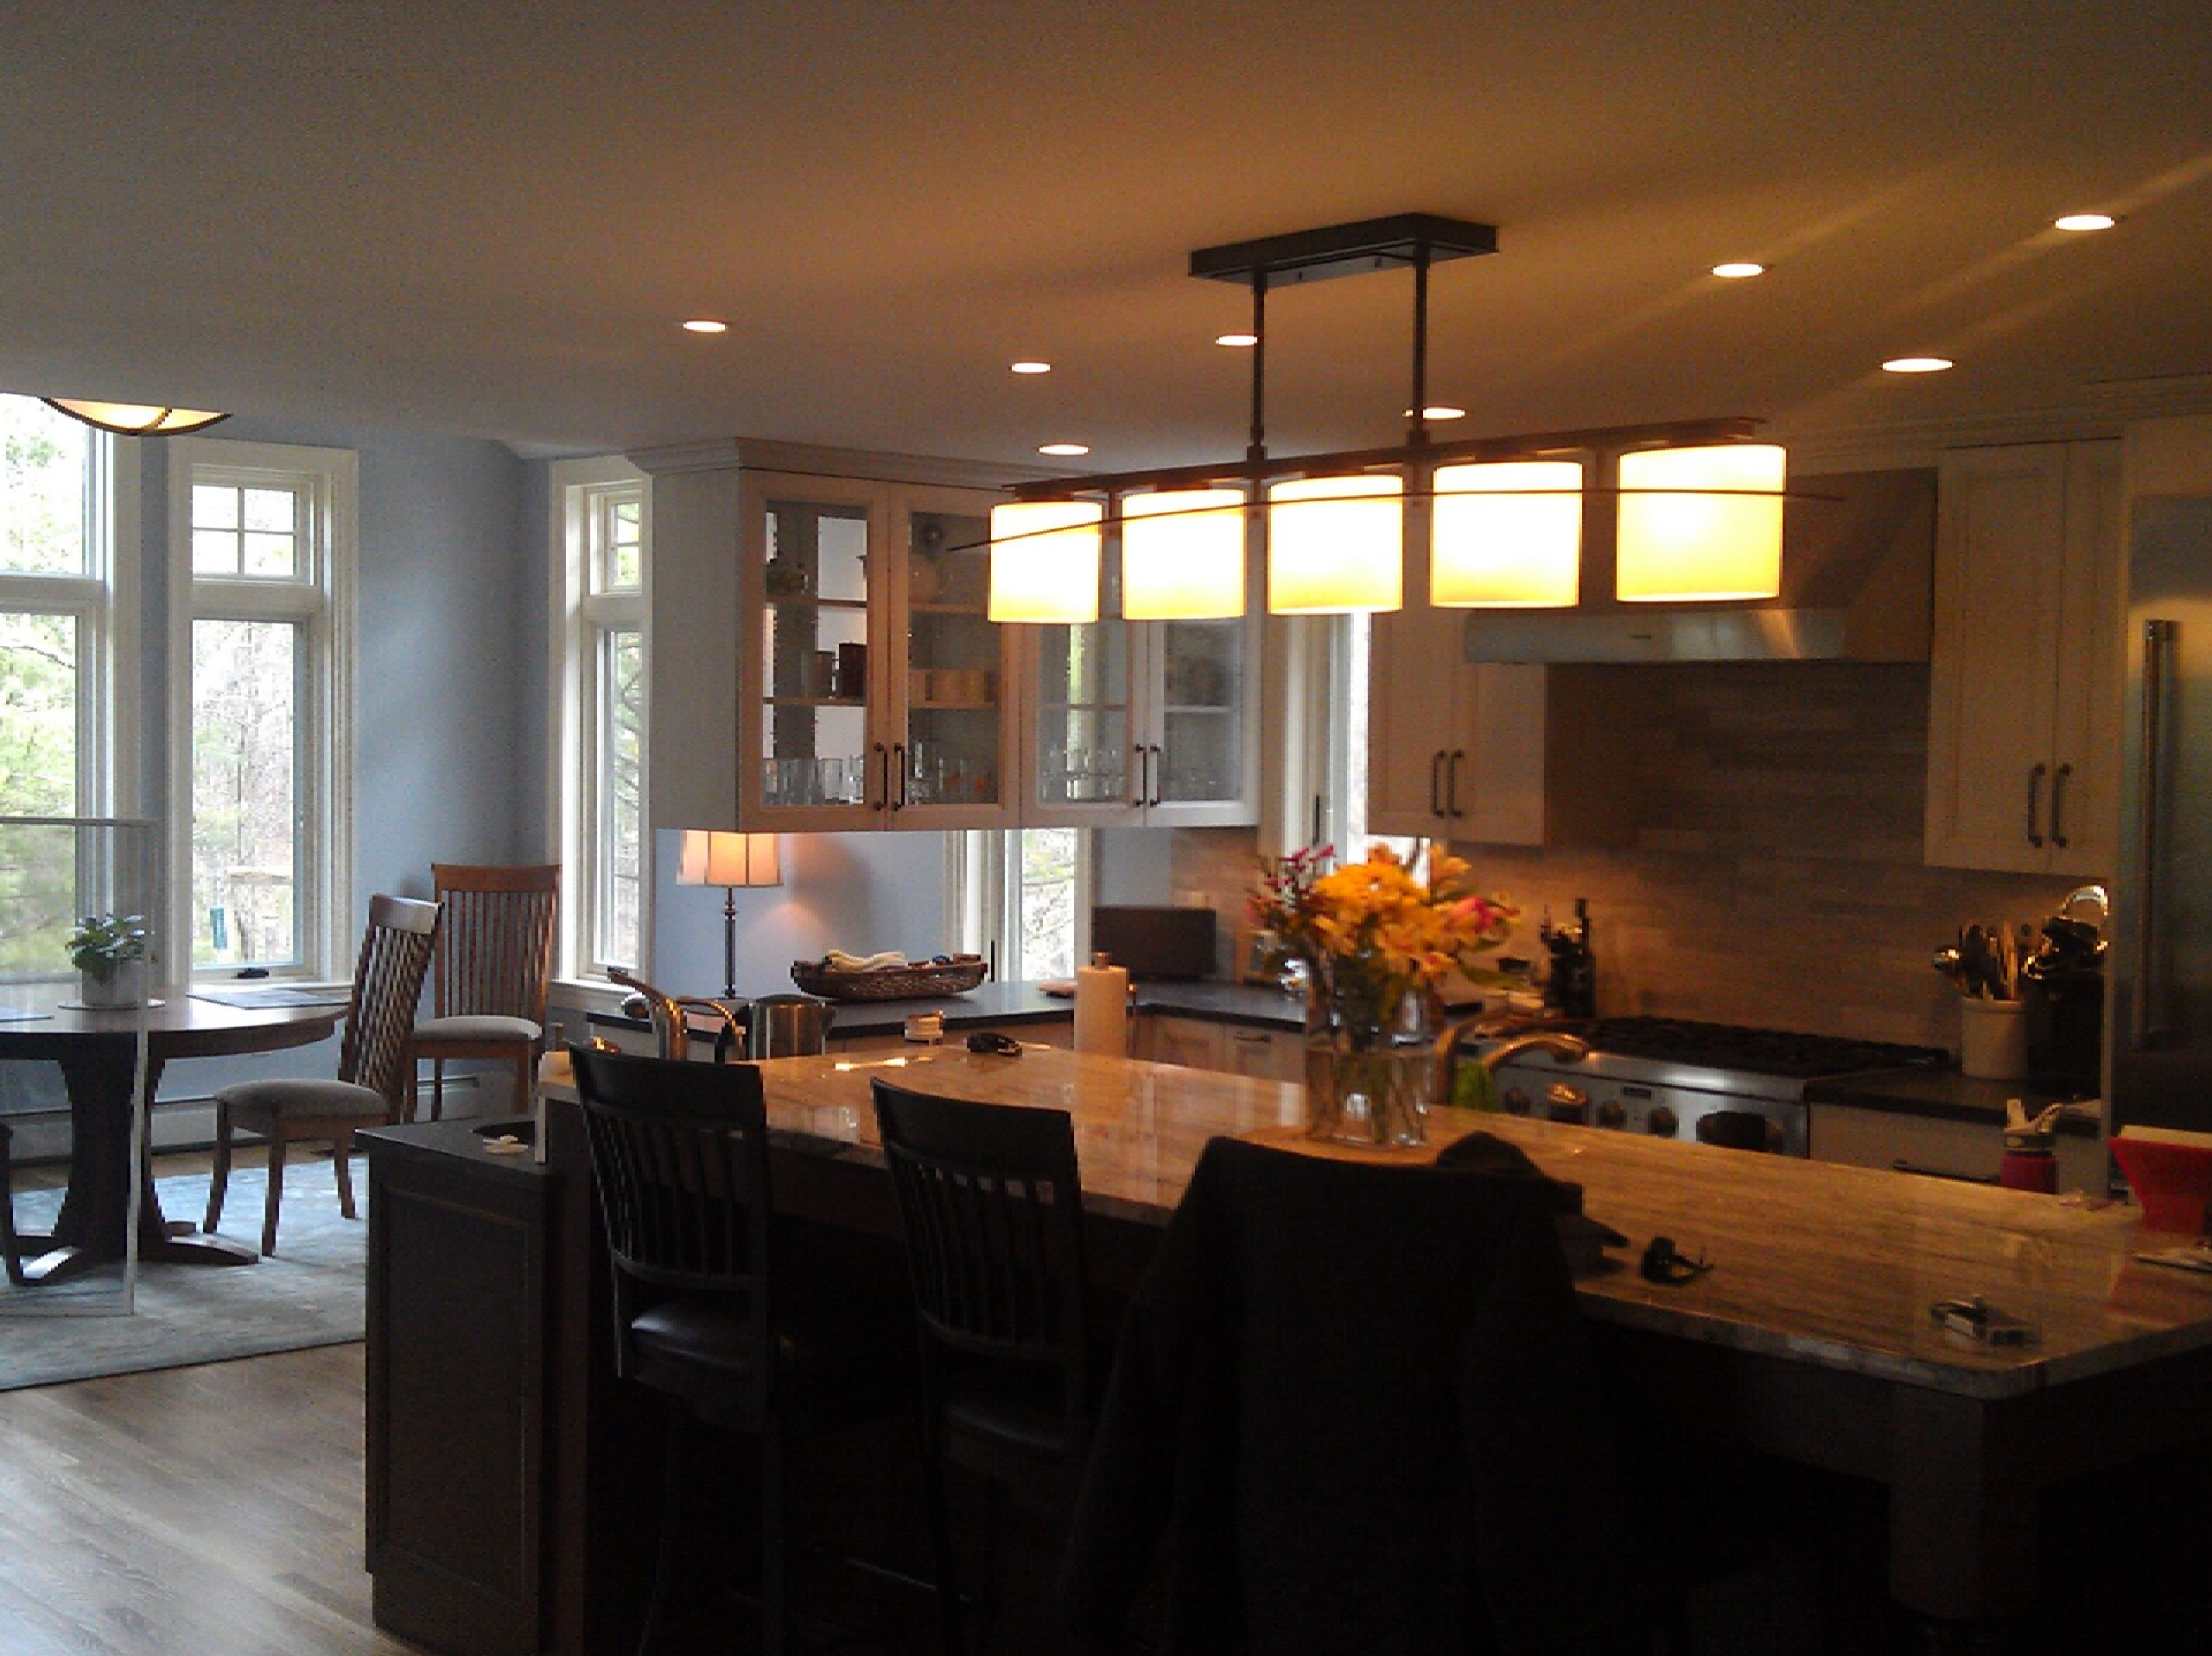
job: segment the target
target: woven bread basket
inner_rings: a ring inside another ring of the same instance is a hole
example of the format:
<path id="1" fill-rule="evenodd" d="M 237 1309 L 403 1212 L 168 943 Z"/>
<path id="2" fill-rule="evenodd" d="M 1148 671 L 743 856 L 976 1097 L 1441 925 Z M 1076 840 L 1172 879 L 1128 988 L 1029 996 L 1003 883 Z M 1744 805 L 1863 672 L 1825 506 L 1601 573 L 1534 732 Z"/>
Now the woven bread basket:
<path id="1" fill-rule="evenodd" d="M 791 980 L 802 992 L 836 1001 L 873 1001 L 936 997 L 964 993 L 980 985 L 988 965 L 980 958 L 954 960 L 949 963 L 885 968 L 862 972 L 840 972 L 829 969 L 819 961 L 795 961 L 791 967 Z"/>

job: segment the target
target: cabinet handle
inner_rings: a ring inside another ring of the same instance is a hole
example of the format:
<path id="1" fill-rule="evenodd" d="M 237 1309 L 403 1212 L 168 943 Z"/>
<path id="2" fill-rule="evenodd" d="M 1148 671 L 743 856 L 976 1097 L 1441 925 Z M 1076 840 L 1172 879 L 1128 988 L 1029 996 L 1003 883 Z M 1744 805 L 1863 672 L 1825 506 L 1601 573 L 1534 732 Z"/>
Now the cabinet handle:
<path id="1" fill-rule="evenodd" d="M 2063 849 L 2069 846 L 2069 841 L 2062 828 L 2066 783 L 2072 774 L 2071 763 L 2063 763 L 2057 765 L 2053 774 L 2050 799 L 2049 838 L 2055 847 Z"/>
<path id="2" fill-rule="evenodd" d="M 1434 817 L 1445 815 L 1441 796 L 1442 774 L 1446 760 L 1446 750 L 1437 750 L 1432 757 L 1430 815 Z"/>
<path id="3" fill-rule="evenodd" d="M 2029 778 L 2026 807 L 2026 837 L 2032 847 L 2040 848 L 2046 843 L 2044 838 L 2037 829 L 2042 782 L 2049 769 L 2044 764 L 2038 763 L 2031 768 Z"/>
<path id="4" fill-rule="evenodd" d="M 890 808 L 894 811 L 903 809 L 908 803 L 908 779 L 905 743 L 893 744 L 893 764 L 898 777 L 898 797 Z"/>
<path id="5" fill-rule="evenodd" d="M 1160 789 L 1160 763 L 1162 750 L 1159 745 L 1151 745 L 1149 750 L 1150 754 L 1151 790 L 1148 804 L 1152 807 L 1159 807 L 1162 803 Z"/>
<path id="6" fill-rule="evenodd" d="M 874 800 L 863 802 L 872 809 L 881 809 L 888 803 L 890 790 L 889 756 L 887 746 L 880 741 L 873 744 L 874 755 L 884 759 L 882 795 Z"/>
<path id="7" fill-rule="evenodd" d="M 1131 749 L 1133 780 L 1135 784 L 1134 796 L 1129 803 L 1135 807 L 1142 808 L 1147 798 L 1148 764 L 1147 750 L 1144 745 L 1134 745 Z"/>
<path id="8" fill-rule="evenodd" d="M 1458 801 L 1458 777 L 1459 766 L 1465 757 L 1464 750 L 1454 750 L 1451 752 L 1447 775 L 1446 798 L 1449 815 L 1456 819 L 1465 815 Z"/>

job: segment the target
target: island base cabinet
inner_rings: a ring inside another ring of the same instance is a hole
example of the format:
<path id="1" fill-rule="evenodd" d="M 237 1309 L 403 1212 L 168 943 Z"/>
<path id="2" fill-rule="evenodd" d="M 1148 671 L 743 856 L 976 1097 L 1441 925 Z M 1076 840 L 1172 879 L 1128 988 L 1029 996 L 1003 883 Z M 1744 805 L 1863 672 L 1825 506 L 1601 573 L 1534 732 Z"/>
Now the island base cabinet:
<path id="1" fill-rule="evenodd" d="M 441 1656 L 533 1656 L 549 1644 L 542 1517 L 548 1431 L 546 1386 L 550 1180 L 482 1176 L 458 1157 L 429 1159 L 372 1145 L 367 1282 L 367 1565 L 373 1577 L 372 1613 L 377 1626 Z"/>

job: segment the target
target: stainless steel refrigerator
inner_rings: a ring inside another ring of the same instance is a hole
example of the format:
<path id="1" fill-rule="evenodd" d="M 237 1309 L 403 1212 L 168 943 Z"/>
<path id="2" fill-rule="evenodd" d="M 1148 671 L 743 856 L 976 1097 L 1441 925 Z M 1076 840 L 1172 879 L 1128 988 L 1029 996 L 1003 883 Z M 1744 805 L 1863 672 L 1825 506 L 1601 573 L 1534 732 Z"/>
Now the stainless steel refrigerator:
<path id="1" fill-rule="evenodd" d="M 2212 493 L 2137 495 L 2130 511 L 2120 862 L 2114 882 L 2113 942 L 2107 962 L 2106 1095 L 2110 1131 L 2129 1123 L 2212 1131 Z"/>

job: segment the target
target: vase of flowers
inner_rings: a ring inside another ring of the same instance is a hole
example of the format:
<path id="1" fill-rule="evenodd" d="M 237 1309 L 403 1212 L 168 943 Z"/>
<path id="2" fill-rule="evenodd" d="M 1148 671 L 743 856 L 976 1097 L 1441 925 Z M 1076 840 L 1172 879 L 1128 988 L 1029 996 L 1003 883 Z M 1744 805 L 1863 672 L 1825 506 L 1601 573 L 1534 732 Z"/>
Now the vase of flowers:
<path id="1" fill-rule="evenodd" d="M 1307 1131 L 1311 1137 L 1373 1146 L 1412 1145 L 1425 1141 L 1436 1068 L 1426 1028 L 1439 1008 L 1438 988 L 1454 974 L 1477 983 L 1502 981 L 1501 974 L 1481 967 L 1479 957 L 1503 942 L 1518 912 L 1503 899 L 1473 891 L 1466 863 L 1440 850 L 1433 852 L 1428 878 L 1418 879 L 1396 853 L 1378 844 L 1365 861 L 1332 867 L 1330 848 L 1309 849 L 1264 864 L 1252 904 L 1254 923 L 1275 932 L 1289 955 L 1306 963 L 1309 987 L 1306 1040 Z"/>
<path id="2" fill-rule="evenodd" d="M 83 917 L 67 942 L 71 961 L 79 974 L 80 1001 L 88 1007 L 125 1008 L 142 1006 L 148 1003 L 148 933 L 142 916 L 107 913 Z"/>

